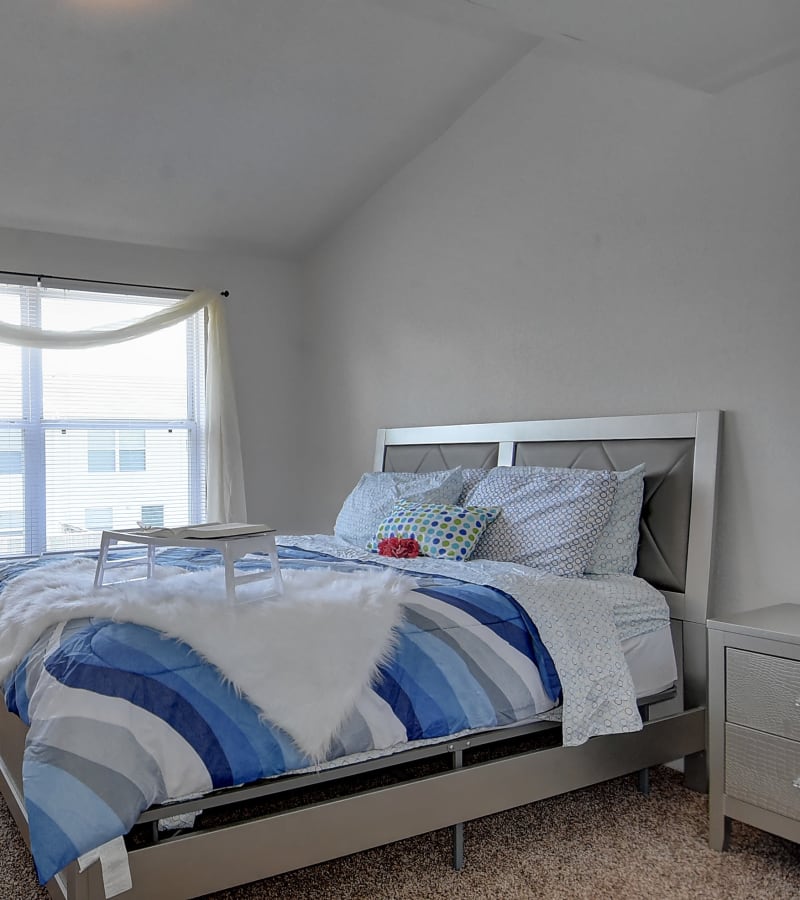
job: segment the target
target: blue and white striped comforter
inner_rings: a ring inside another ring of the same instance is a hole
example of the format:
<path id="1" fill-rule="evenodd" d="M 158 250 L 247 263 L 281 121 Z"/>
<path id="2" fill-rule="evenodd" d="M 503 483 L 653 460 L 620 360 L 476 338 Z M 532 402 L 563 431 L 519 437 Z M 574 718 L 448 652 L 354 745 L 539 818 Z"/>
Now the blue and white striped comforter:
<path id="1" fill-rule="evenodd" d="M 257 709 L 186 645 L 149 628 L 110 620 L 79 619 L 48 628 L 3 686 L 7 707 L 30 726 L 22 771 L 34 860 L 43 883 L 80 855 L 130 830 L 142 811 L 153 804 L 309 767 L 311 763 L 280 729 L 259 717 Z M 510 725 L 553 710 L 560 700 L 561 684 L 552 659 L 526 609 L 502 589 L 423 570 L 413 601 L 406 604 L 395 651 L 371 689 L 365 690 L 334 741 L 328 760 L 377 751 L 391 752 L 411 741 L 430 740 L 470 730 Z M 351 569 L 358 563 L 298 547 L 282 547 L 283 566 L 307 567 L 320 564 Z M 162 555 L 165 563 L 193 569 L 219 563 L 210 552 L 173 550 Z M 6 568 L 6 578 L 21 572 L 18 566 Z"/>

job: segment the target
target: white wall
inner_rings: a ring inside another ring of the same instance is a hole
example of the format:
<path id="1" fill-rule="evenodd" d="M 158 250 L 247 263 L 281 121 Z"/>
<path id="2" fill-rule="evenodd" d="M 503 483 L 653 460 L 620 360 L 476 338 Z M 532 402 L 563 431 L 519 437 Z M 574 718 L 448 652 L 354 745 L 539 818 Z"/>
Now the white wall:
<path id="1" fill-rule="evenodd" d="M 249 256 L 200 253 L 7 229 L 0 229 L 0 269 L 49 274 L 57 276 L 194 288 L 204 287 L 231 291 L 226 308 L 239 410 L 249 518 L 255 521 L 268 520 L 286 532 L 296 528 L 299 475 L 295 462 L 296 428 L 294 387 L 299 374 L 298 347 L 300 332 L 298 281 L 295 264 Z"/>
<path id="2" fill-rule="evenodd" d="M 800 63 L 789 64 L 714 95 L 702 94 L 584 56 L 582 48 L 544 43 L 478 101 L 452 128 L 372 197 L 316 254 L 305 271 L 314 390 L 307 405 L 308 439 L 313 447 L 323 437 L 330 450 L 325 467 L 308 466 L 306 530 L 330 530 L 339 504 L 361 471 L 370 468 L 377 426 L 722 408 L 726 410 L 718 548 L 717 609 L 736 609 L 798 599 L 796 572 L 800 429 L 800 113 Z"/>

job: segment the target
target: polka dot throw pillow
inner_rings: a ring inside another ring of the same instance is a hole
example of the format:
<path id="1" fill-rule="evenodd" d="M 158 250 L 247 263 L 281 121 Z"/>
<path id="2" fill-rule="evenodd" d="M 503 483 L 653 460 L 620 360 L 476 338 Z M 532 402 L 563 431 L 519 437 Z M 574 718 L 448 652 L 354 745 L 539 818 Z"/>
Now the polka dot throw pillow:
<path id="1" fill-rule="evenodd" d="M 499 507 L 489 508 L 469 507 L 441 504 L 419 504 L 412 501 L 399 501 L 379 527 L 374 540 L 370 542 L 369 549 L 375 549 L 381 540 L 392 537 L 403 538 L 415 538 L 419 544 L 421 555 L 464 561 L 468 559 L 486 527 L 496 519 L 500 512 Z"/>

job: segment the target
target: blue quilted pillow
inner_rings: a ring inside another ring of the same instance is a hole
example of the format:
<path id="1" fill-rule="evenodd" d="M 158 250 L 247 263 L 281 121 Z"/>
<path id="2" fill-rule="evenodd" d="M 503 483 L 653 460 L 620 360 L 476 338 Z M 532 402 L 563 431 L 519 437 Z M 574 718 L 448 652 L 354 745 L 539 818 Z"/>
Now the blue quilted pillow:
<path id="1" fill-rule="evenodd" d="M 397 502 L 389 515 L 380 525 L 373 541 L 368 545 L 368 549 L 377 549 L 380 540 L 391 537 L 416 539 L 420 547 L 420 555 L 464 561 L 469 558 L 484 530 L 500 513 L 499 507 L 492 508 L 465 507 L 443 504 L 419 504 L 407 500 Z"/>
<path id="2" fill-rule="evenodd" d="M 462 488 L 462 472 L 460 466 L 453 469 L 422 473 L 382 472 L 365 473 L 345 500 L 337 517 L 334 530 L 336 536 L 364 549 L 374 537 L 379 526 L 398 500 L 407 499 L 420 503 L 456 503 Z"/>

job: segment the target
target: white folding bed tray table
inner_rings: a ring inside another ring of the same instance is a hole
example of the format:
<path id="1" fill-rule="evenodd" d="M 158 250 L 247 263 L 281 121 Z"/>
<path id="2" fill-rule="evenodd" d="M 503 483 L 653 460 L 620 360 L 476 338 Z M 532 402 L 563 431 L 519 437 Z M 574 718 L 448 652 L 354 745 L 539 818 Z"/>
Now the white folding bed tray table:
<path id="1" fill-rule="evenodd" d="M 156 548 L 182 546 L 216 550 L 221 554 L 224 562 L 226 591 L 229 602 L 233 603 L 236 598 L 235 590 L 238 585 L 259 581 L 266 581 L 270 583 L 267 595 L 277 595 L 282 593 L 283 586 L 275 540 L 275 529 L 269 529 L 256 533 L 216 537 L 194 538 L 152 534 L 145 530 L 126 531 L 105 530 L 102 534 L 94 582 L 95 589 L 106 584 L 105 578 L 107 570 L 146 564 L 146 579 L 154 576 Z M 270 559 L 270 570 L 236 574 L 235 562 L 251 552 L 265 553 Z M 146 547 L 145 556 L 108 560 L 109 548 L 120 543 L 127 543 Z M 121 577 L 118 581 L 130 580 Z"/>

